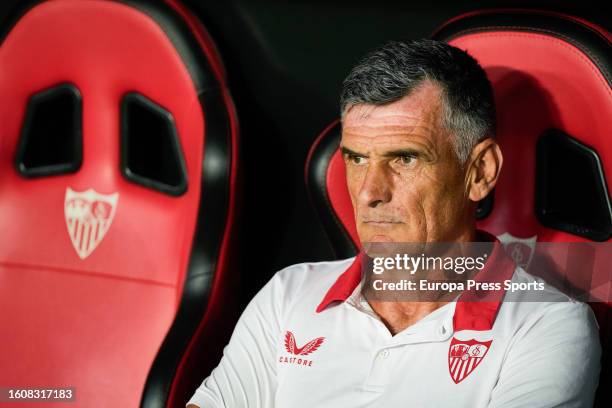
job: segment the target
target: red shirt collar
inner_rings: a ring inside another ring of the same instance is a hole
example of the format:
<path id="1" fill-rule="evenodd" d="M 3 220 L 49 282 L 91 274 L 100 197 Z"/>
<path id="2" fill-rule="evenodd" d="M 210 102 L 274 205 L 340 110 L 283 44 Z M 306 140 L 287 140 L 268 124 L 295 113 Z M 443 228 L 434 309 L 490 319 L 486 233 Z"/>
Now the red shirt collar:
<path id="1" fill-rule="evenodd" d="M 335 301 L 345 301 L 351 294 L 361 280 L 361 268 L 365 252 L 360 251 L 355 258 L 355 259 L 346 271 L 340 275 L 327 292 L 325 296 L 315 311 L 318 313 L 325 309 L 330 304 Z"/>
<path id="2" fill-rule="evenodd" d="M 483 242 L 494 242 L 493 249 L 483 268 L 474 279 L 478 281 L 502 283 L 500 291 L 480 291 L 472 290 L 463 292 L 457 301 L 453 321 L 454 330 L 491 330 L 504 296 L 503 281 L 511 278 L 516 267 L 514 263 L 506 253 L 497 237 L 483 230 L 476 230 Z M 346 271 L 342 273 L 326 293 L 323 299 L 316 309 L 317 314 L 335 301 L 345 301 L 361 281 L 361 268 L 365 254 L 362 250 Z"/>

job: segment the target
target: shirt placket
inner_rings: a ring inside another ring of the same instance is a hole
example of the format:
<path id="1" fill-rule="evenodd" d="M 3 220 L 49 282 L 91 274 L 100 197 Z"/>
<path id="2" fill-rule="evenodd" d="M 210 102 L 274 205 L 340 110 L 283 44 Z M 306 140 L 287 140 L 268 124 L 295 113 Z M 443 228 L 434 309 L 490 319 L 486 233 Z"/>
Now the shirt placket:
<path id="1" fill-rule="evenodd" d="M 376 320 L 379 333 L 377 337 L 381 340 L 372 350 L 370 369 L 363 385 L 363 391 L 381 393 L 392 381 L 393 369 L 402 353 L 410 353 L 409 346 L 420 343 L 447 341 L 452 335 L 452 316 L 453 308 L 451 304 L 443 310 L 433 311 L 434 315 L 427 317 L 394 336 L 390 332 L 366 301 L 360 294 L 357 288 L 347 300 L 348 305 Z"/>

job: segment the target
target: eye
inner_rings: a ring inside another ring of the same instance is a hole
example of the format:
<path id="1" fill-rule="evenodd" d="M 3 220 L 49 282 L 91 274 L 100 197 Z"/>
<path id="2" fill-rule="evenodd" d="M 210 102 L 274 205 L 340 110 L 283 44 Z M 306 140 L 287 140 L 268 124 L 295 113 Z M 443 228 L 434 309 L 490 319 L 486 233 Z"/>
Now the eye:
<path id="1" fill-rule="evenodd" d="M 417 156 L 418 155 L 412 154 L 408 154 L 404 155 L 401 155 L 397 156 L 397 160 L 399 164 L 406 166 L 413 164 Z"/>
<path id="2" fill-rule="evenodd" d="M 364 164 L 366 161 L 366 157 L 353 154 L 348 153 L 350 154 L 347 154 L 348 161 L 353 164 L 358 165 Z"/>

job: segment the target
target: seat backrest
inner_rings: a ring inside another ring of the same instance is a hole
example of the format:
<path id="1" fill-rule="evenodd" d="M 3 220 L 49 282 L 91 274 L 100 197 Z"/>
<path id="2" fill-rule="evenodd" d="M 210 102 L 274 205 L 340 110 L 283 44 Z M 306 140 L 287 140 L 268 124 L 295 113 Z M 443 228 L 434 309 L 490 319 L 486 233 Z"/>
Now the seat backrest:
<path id="1" fill-rule="evenodd" d="M 173 1 L 146 1 L 58 0 L 23 3 L 0 32 L 0 249 L 0 359 L 6 369 L 0 371 L 0 383 L 15 386 L 73 387 L 80 406 L 183 406 L 206 373 L 216 365 L 233 326 L 234 304 L 227 295 L 234 273 L 231 238 L 235 214 L 237 167 L 237 121 L 218 52 L 201 24 L 183 6 Z"/>
<path id="2" fill-rule="evenodd" d="M 432 36 L 467 51 L 480 62 L 492 82 L 497 110 L 497 138 L 504 156 L 504 164 L 500 178 L 492 194 L 480 203 L 477 214 L 477 226 L 498 236 L 502 242 L 610 242 L 612 235 L 612 209 L 609 192 L 612 173 L 612 148 L 610 129 L 612 114 L 612 37 L 606 30 L 581 19 L 551 12 L 528 10 L 492 10 L 471 13 L 454 18 L 440 27 Z M 354 255 L 359 245 L 345 179 L 344 165 L 338 147 L 341 131 L 339 122 L 333 122 L 317 139 L 310 152 L 306 170 L 306 179 L 311 196 L 338 257 L 348 257 Z M 610 277 L 609 270 L 605 284 L 608 292 L 599 302 L 591 303 L 599 322 L 604 350 L 611 341 L 612 319 L 610 311 Z M 601 382 L 609 381 L 609 372 L 603 369 Z M 599 401 L 603 401 L 605 391 L 600 386 Z M 609 356 L 604 354 L 603 366 L 609 365 Z"/>

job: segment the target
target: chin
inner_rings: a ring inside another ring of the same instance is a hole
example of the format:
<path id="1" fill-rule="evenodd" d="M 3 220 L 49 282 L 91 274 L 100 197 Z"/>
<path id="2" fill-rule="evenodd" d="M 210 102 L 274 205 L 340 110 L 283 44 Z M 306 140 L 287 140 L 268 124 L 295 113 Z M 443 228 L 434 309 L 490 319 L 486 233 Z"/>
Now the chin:
<path id="1" fill-rule="evenodd" d="M 395 239 L 387 235 L 381 234 L 374 234 L 376 235 L 372 235 L 371 238 L 366 242 L 395 242 Z"/>

